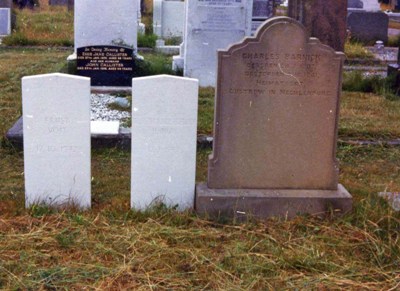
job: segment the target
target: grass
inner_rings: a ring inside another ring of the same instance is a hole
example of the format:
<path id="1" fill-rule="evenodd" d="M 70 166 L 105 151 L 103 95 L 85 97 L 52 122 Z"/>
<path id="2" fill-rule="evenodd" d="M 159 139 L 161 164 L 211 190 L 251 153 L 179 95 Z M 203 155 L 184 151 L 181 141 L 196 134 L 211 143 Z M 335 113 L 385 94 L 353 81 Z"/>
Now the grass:
<path id="1" fill-rule="evenodd" d="M 364 45 L 359 42 L 351 41 L 346 41 L 345 44 L 345 54 L 348 60 L 349 59 L 360 59 L 358 58 L 365 59 L 371 59 L 373 58 L 373 54 L 364 47 Z"/>
<path id="2" fill-rule="evenodd" d="M 130 153 L 114 149 L 92 150 L 92 211 L 57 210 L 41 205 L 24 210 L 23 153 L 13 148 L 3 137 L 0 148 L 0 289 L 11 290 L 79 289 L 116 290 L 123 289 L 146 290 L 151 289 L 198 290 L 202 289 L 215 290 L 315 289 L 321 290 L 340 289 L 360 290 L 397 289 L 400 285 L 400 245 L 399 241 L 400 217 L 377 193 L 383 191 L 400 191 L 400 149 L 395 147 L 372 146 L 366 147 L 343 144 L 339 145 L 337 155 L 340 162 L 340 180 L 354 197 L 354 210 L 343 217 L 322 220 L 304 215 L 290 221 L 271 219 L 262 223 L 253 221 L 243 224 L 227 224 L 205 221 L 191 212 L 180 213 L 162 206 L 143 212 L 130 211 L 129 207 L 130 183 Z M 2 136 L 21 114 L 21 99 L 20 78 L 24 76 L 65 70 L 65 60 L 70 52 L 54 49 L 1 49 L 0 54 L 0 129 Z M 343 92 L 341 106 L 340 139 L 396 138 L 400 137 L 400 103 L 372 93 Z M 213 88 L 201 88 L 199 99 L 199 133 L 210 134 L 212 130 L 214 92 Z M 207 176 L 207 160 L 210 150 L 200 149 L 197 155 L 196 181 L 205 181 Z M 156 55 L 145 55 L 146 59 L 161 58 Z"/>

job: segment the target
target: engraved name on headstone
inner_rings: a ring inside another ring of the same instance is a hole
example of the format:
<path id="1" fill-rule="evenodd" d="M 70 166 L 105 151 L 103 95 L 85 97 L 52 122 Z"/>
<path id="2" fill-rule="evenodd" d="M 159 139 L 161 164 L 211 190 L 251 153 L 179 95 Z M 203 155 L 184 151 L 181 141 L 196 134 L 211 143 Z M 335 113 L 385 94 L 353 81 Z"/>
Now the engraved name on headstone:
<path id="1" fill-rule="evenodd" d="M 75 76 L 56 73 L 52 74 L 32 76 L 22 78 L 23 118 L 24 153 L 24 166 L 26 201 L 26 207 L 36 203 L 44 203 L 57 206 L 66 204 L 78 206 L 84 208 L 89 208 L 91 204 L 90 130 L 90 82 L 89 78 Z"/>

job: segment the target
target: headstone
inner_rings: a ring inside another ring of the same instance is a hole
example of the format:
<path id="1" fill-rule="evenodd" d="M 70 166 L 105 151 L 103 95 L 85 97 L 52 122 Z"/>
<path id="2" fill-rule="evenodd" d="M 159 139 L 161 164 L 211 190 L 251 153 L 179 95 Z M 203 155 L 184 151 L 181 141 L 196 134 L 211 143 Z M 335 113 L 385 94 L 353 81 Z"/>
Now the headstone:
<path id="1" fill-rule="evenodd" d="M 52 6 L 67 6 L 68 4 L 68 0 L 49 0 L 49 5 Z"/>
<path id="2" fill-rule="evenodd" d="M 378 0 L 362 0 L 363 4 L 363 9 L 365 9 L 367 11 L 380 11 L 380 4 Z"/>
<path id="3" fill-rule="evenodd" d="M 322 43 L 332 47 L 337 51 L 344 51 L 344 46 L 346 35 L 347 0 L 289 0 L 288 15 L 302 23 L 305 27 L 310 36 L 318 38 Z"/>
<path id="4" fill-rule="evenodd" d="M 132 48 L 136 51 L 137 47 L 137 35 L 138 23 L 137 18 L 139 6 L 137 0 L 119 0 L 117 4 L 109 4 L 117 1 L 103 0 L 85 0 L 83 1 L 77 1 L 75 5 L 74 35 L 75 39 L 75 52 L 82 47 L 103 45 L 104 46 L 114 45 Z"/>
<path id="5" fill-rule="evenodd" d="M 9 8 L 0 8 L 0 36 L 9 35 L 11 32 L 11 9 Z"/>
<path id="6" fill-rule="evenodd" d="M 363 2 L 362 0 L 348 0 L 348 8 L 353 8 L 362 9 L 364 7 Z"/>
<path id="7" fill-rule="evenodd" d="M 274 7 L 277 2 L 276 0 L 253 0 L 252 22 L 252 32 L 254 33 L 263 22 L 272 17 L 273 17 L 274 13 Z"/>
<path id="8" fill-rule="evenodd" d="M 178 37 L 182 39 L 183 35 L 185 16 L 185 2 L 178 0 L 171 1 L 161 0 L 153 0 L 153 32 L 159 37 L 165 39 Z"/>
<path id="9" fill-rule="evenodd" d="M 26 206 L 38 203 L 43 203 L 57 206 L 65 204 L 78 206 L 82 208 L 89 208 L 91 204 L 90 127 L 90 82 L 89 78 L 75 76 L 56 73 L 52 74 L 32 76 L 22 78 L 23 118 L 24 153 L 24 163 Z"/>
<path id="10" fill-rule="evenodd" d="M 0 0 L 0 8 L 12 8 L 12 0 Z"/>
<path id="11" fill-rule="evenodd" d="M 255 216 L 261 218 L 272 216 L 292 217 L 298 213 L 322 213 L 330 208 L 346 211 L 351 209 L 351 196 L 338 182 L 338 164 L 335 158 L 342 69 L 344 54 L 323 45 L 315 38 L 309 38 L 303 26 L 294 20 L 286 17 L 276 17 L 265 22 L 254 38 L 248 38 L 224 51 L 218 52 L 218 73 L 214 127 L 214 137 L 213 152 L 209 159 L 208 184 L 197 185 L 196 210 L 200 213 L 216 216 L 220 215 L 235 216 Z"/>
<path id="12" fill-rule="evenodd" d="M 163 75 L 132 79 L 132 138 L 132 154 L 131 159 L 132 163 L 131 194 L 131 207 L 138 209 L 144 209 L 159 202 L 165 203 L 168 207 L 178 205 L 179 209 L 193 208 L 195 184 L 196 152 L 197 111 L 198 95 L 198 81 L 193 79 Z"/>
<path id="13" fill-rule="evenodd" d="M 388 41 L 388 34 L 389 18 L 387 14 L 382 12 L 375 12 L 355 11 L 348 14 L 347 26 L 351 34 L 351 37 L 357 40 L 368 43 L 373 43 L 378 40 L 386 42 Z"/>
<path id="14" fill-rule="evenodd" d="M 252 0 L 186 0 L 186 17 L 185 48 L 184 75 L 188 77 L 199 79 L 200 86 L 215 86 L 217 57 L 217 50 L 226 48 L 232 44 L 239 41 L 245 36 L 251 34 Z"/>
<path id="15" fill-rule="evenodd" d="M 110 46 L 93 46 L 81 47 L 77 49 L 77 73 L 82 76 L 91 77 L 91 86 L 131 86 L 131 80 L 133 75 L 134 65 L 134 53 L 131 48 L 121 47 L 108 45 Z"/>

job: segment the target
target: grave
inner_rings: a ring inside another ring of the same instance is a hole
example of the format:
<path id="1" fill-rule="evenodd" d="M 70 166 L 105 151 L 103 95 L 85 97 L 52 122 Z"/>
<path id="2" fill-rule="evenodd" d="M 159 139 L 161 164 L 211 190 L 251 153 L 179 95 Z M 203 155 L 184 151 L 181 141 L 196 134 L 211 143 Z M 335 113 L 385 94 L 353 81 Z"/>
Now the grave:
<path id="1" fill-rule="evenodd" d="M 11 10 L 12 6 L 12 0 L 0 0 L 0 8 L 10 8 Z"/>
<path id="2" fill-rule="evenodd" d="M 116 87 L 123 86 L 131 86 L 131 82 L 134 72 L 134 54 L 133 49 L 124 47 L 107 45 L 109 46 L 93 46 L 81 47 L 77 49 L 77 73 L 82 76 L 86 76 L 91 78 L 91 86 L 112 86 Z"/>
<path id="3" fill-rule="evenodd" d="M 0 36 L 3 36 L 11 34 L 11 9 L 9 8 L 0 8 Z"/>
<path id="4" fill-rule="evenodd" d="M 363 9 L 364 7 L 363 1 L 359 0 L 348 0 L 348 6 L 346 7 L 351 8 Z"/>
<path id="5" fill-rule="evenodd" d="M 239 41 L 244 37 L 251 34 L 251 24 L 253 0 L 188 0 L 186 3 L 186 22 L 184 47 L 184 76 L 199 79 L 200 86 L 215 86 L 217 57 L 217 50 L 226 48 L 232 43 Z"/>
<path id="6" fill-rule="evenodd" d="M 215 110 L 213 152 L 209 159 L 208 182 L 197 185 L 195 206 L 198 213 L 215 217 L 222 216 L 242 218 L 254 217 L 263 218 L 273 216 L 292 217 L 300 213 L 321 214 L 329 210 L 345 212 L 351 210 L 352 200 L 351 196 L 342 185 L 338 184 L 338 163 L 335 156 L 336 150 L 342 68 L 345 55 L 322 44 L 315 38 L 310 38 L 302 25 L 291 18 L 283 17 L 276 17 L 265 22 L 254 38 L 247 38 L 225 50 L 218 51 L 218 73 Z"/>
<path id="7" fill-rule="evenodd" d="M 274 8 L 278 1 L 274 0 L 253 0 L 252 19 L 252 32 L 254 33 L 263 22 L 270 18 L 274 16 Z"/>
<path id="8" fill-rule="evenodd" d="M 346 35 L 347 0 L 289 0 L 288 15 L 302 23 L 305 27 L 310 36 L 318 38 L 322 43 L 332 47 L 337 51 L 344 51 L 344 46 Z"/>
<path id="9" fill-rule="evenodd" d="M 131 174 L 131 207 L 138 209 L 143 209 L 160 202 L 172 207 L 177 205 L 180 210 L 193 207 L 194 202 L 196 154 L 197 109 L 198 99 L 198 80 L 165 75 L 137 78 L 132 80 L 132 130 L 131 161 L 132 165 Z"/>
<path id="10" fill-rule="evenodd" d="M 347 26 L 351 34 L 351 37 L 359 41 L 370 43 L 375 43 L 375 41 L 380 40 L 386 43 L 388 40 L 388 34 L 389 18 L 387 14 L 382 12 L 353 11 L 349 13 L 347 20 Z"/>
<path id="11" fill-rule="evenodd" d="M 185 2 L 178 0 L 153 0 L 153 32 L 160 38 L 164 39 L 175 38 L 180 38 L 182 41 L 184 27 L 185 23 Z"/>
<path id="12" fill-rule="evenodd" d="M 24 164 L 26 207 L 38 203 L 43 203 L 55 206 L 74 205 L 83 208 L 90 208 L 91 198 L 90 109 L 90 82 L 89 78 L 68 75 L 56 73 L 43 75 L 31 76 L 22 78 L 23 120 L 24 150 Z"/>

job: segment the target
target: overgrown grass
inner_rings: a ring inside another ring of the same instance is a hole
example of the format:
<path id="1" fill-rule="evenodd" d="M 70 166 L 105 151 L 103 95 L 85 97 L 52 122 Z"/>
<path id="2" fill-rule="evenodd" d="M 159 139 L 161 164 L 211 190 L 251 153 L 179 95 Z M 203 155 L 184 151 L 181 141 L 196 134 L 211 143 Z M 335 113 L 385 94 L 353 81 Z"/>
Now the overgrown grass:
<path id="1" fill-rule="evenodd" d="M 346 41 L 345 46 L 345 54 L 348 59 L 355 59 L 353 58 L 360 59 L 371 59 L 373 58 L 373 54 L 365 48 L 363 44 L 359 42 L 351 41 Z"/>
<path id="2" fill-rule="evenodd" d="M 2 42 L 6 45 L 12 46 L 16 45 L 20 46 L 29 45 L 71 46 L 73 46 L 73 12 L 68 12 L 66 8 L 57 6 L 53 7 L 49 7 L 42 2 L 40 8 L 33 10 L 27 9 L 19 10 L 15 10 L 16 16 L 17 17 L 16 28 L 10 36 L 3 38 Z"/>
<path id="3" fill-rule="evenodd" d="M 251 221 L 245 224 L 222 224 L 203 220 L 191 212 L 179 213 L 162 205 L 143 213 L 129 210 L 130 180 L 130 152 L 113 149 L 92 150 L 92 210 L 84 212 L 74 210 L 64 211 L 38 205 L 28 210 L 24 209 L 23 155 L 2 139 L 0 149 L 0 289 L 11 290 L 81 289 L 116 290 L 124 289 L 137 290 L 160 289 L 187 290 L 252 290 L 279 289 L 329 290 L 333 289 L 368 290 L 396 290 L 400 285 L 400 246 L 399 242 L 400 214 L 393 211 L 387 203 L 377 196 L 377 191 L 400 191 L 400 148 L 378 146 L 368 147 L 340 145 L 337 153 L 341 169 L 340 180 L 354 197 L 354 211 L 341 218 L 328 218 L 324 220 L 303 215 L 291 221 L 271 219 L 262 223 Z M 64 70 L 65 59 L 70 52 L 55 50 L 6 50 L 2 49 L 0 53 L 0 129 L 2 136 L 21 114 L 20 80 L 22 76 Z M 388 100 L 382 96 L 370 93 L 344 92 L 342 97 L 340 131 L 340 138 L 392 138 L 400 136 L 400 102 Z M 199 93 L 199 133 L 212 132 L 213 88 L 204 88 Z M 211 150 L 198 150 L 196 180 L 205 182 L 207 174 L 207 157 Z"/>

